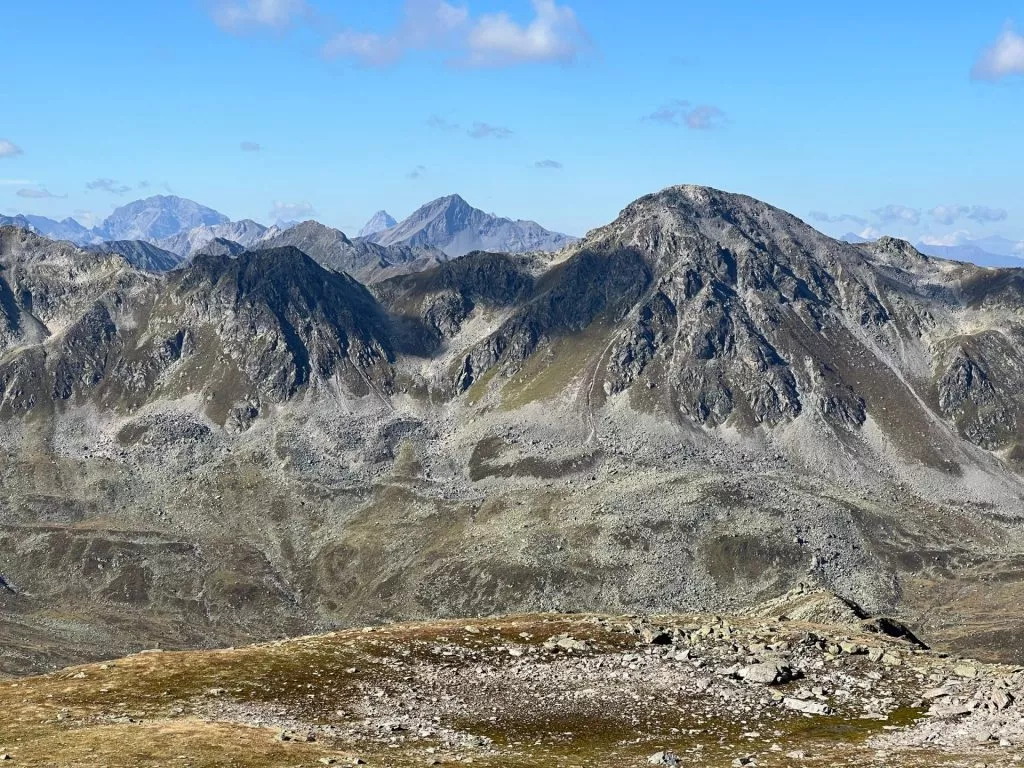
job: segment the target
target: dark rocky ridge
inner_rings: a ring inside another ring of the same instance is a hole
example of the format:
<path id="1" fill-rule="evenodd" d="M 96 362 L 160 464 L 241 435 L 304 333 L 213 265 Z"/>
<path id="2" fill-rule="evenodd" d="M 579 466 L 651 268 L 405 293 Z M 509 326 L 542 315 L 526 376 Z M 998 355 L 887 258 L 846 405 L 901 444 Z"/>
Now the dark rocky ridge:
<path id="1" fill-rule="evenodd" d="M 429 247 L 414 247 L 399 245 L 386 247 L 363 239 L 351 240 L 342 232 L 313 221 L 305 221 L 262 241 L 256 246 L 262 249 L 288 246 L 297 248 L 307 254 L 325 268 L 346 273 L 367 284 L 381 281 L 388 277 L 413 271 L 419 271 L 443 262 L 447 257 L 441 252 Z"/>
<path id="2" fill-rule="evenodd" d="M 103 253 L 113 253 L 123 257 L 133 266 L 144 271 L 163 272 L 170 271 L 183 264 L 183 259 L 175 253 L 165 250 L 145 241 L 137 240 L 105 241 L 88 249 Z"/>
<path id="3" fill-rule="evenodd" d="M 9 557 L 0 575 L 15 591 L 0 598 L 21 636 L 39 637 L 37 613 L 61 605 L 65 632 L 115 650 L 163 642 L 191 645 L 387 618 L 462 615 L 553 607 L 651 611 L 728 607 L 782 593 L 810 571 L 831 589 L 877 613 L 895 611 L 927 642 L 974 648 L 992 656 L 1019 657 L 1022 528 L 1022 282 L 1018 274 L 927 258 L 898 240 L 852 245 L 832 240 L 764 202 L 699 187 L 677 187 L 642 199 L 554 259 L 480 252 L 366 287 L 293 249 L 204 257 L 171 275 L 142 274 L 117 257 L 89 254 L 12 229 L 0 229 L 0 468 L 0 535 Z M 986 584 L 985 601 L 970 601 L 974 584 Z"/>

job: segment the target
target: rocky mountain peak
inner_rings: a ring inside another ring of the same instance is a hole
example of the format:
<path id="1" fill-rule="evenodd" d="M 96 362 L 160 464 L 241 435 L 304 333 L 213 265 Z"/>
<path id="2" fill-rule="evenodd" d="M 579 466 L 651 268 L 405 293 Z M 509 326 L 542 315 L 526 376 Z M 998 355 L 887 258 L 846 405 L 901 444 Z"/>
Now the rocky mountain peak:
<path id="1" fill-rule="evenodd" d="M 340 230 L 325 225 L 315 220 L 308 220 L 299 223 L 285 231 L 290 232 L 292 237 L 311 238 L 324 242 L 329 241 L 347 244 L 351 244 L 351 241 L 345 233 Z"/>
<path id="2" fill-rule="evenodd" d="M 509 219 L 489 214 L 472 206 L 457 193 L 433 200 L 422 206 L 402 222 L 369 238 L 373 242 L 383 245 L 429 246 L 442 250 L 450 257 L 455 258 L 475 250 L 515 253 L 534 251 L 557 251 L 575 239 L 568 236 L 546 230 L 535 222 Z"/>
<path id="3" fill-rule="evenodd" d="M 97 233 L 105 240 L 142 240 L 153 241 L 174 236 L 183 231 L 205 225 L 215 225 L 229 223 L 228 217 L 212 209 L 190 200 L 171 195 L 157 195 L 130 203 L 115 210 L 98 229 Z"/>
<path id="4" fill-rule="evenodd" d="M 371 236 L 389 229 L 398 223 L 386 210 L 380 210 L 367 222 L 358 234 L 358 237 L 363 238 Z"/>

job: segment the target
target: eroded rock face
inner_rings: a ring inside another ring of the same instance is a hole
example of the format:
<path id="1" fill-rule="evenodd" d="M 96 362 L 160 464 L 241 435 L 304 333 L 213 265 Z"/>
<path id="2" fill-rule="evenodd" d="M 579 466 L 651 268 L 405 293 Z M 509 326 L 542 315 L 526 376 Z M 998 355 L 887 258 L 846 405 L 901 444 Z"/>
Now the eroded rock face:
<path id="1" fill-rule="evenodd" d="M 618 612 L 732 607 L 781 593 L 812 573 L 845 599 L 798 610 L 849 613 L 854 605 L 899 612 L 926 643 L 935 590 L 987 626 L 985 648 L 1012 653 L 1019 612 L 996 611 L 947 586 L 965 574 L 1008 605 L 1019 605 L 1024 407 L 1024 284 L 1017 274 L 930 259 L 894 239 L 856 246 L 832 240 L 765 203 L 700 187 L 679 187 L 644 198 L 558 256 L 476 253 L 366 286 L 295 248 L 205 254 L 169 275 L 138 271 L 117 255 L 89 253 L 12 228 L 0 229 L 0 525 L 12 551 L 38 553 L 13 560 L 7 583 L 45 585 L 8 597 L 19 616 L 40 615 L 53 605 L 79 606 L 85 621 L 123 630 L 140 611 L 152 611 L 152 628 L 177 626 L 201 612 L 244 635 L 389 618 L 599 607 Z M 145 558 L 122 558 L 99 578 L 83 578 L 46 527 L 122 532 L 130 542 L 151 531 L 181 544 Z M 180 580 L 180 573 L 215 574 L 224 540 L 245 548 L 266 578 L 254 586 L 224 574 L 216 590 Z M 210 620 L 187 642 L 227 637 Z"/>

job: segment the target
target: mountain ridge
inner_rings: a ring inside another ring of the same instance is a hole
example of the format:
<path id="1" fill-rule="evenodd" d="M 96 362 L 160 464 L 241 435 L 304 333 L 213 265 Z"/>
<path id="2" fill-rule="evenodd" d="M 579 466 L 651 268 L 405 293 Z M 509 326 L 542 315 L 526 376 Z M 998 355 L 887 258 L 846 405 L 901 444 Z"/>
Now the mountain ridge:
<path id="1" fill-rule="evenodd" d="M 552 259 L 538 255 L 476 252 L 366 286 L 295 248 L 198 258 L 172 274 L 141 273 L 119 257 L 91 254 L 14 229 L 0 228 L 0 449 L 7 452 L 0 474 L 9 502 L 0 511 L 0 545 L 10 554 L 1 577 L 16 591 L 0 602 L 24 626 L 57 604 L 116 648 L 160 639 L 178 646 L 401 618 L 591 607 L 607 612 L 714 610 L 776 597 L 810 574 L 828 589 L 872 612 L 894 612 L 928 643 L 998 658 L 1019 658 L 1019 554 L 1024 543 L 1024 281 L 1018 271 L 986 269 L 930 257 L 891 237 L 858 246 L 831 239 L 786 212 L 746 196 L 682 185 L 640 199 Z M 294 236 L 324 235 L 339 249 L 359 242 L 310 224 Z M 59 505 L 42 488 L 60 488 Z"/>
<path id="2" fill-rule="evenodd" d="M 427 203 L 401 222 L 368 238 L 373 242 L 383 245 L 424 245 L 438 248 L 454 259 L 476 250 L 509 252 L 556 251 L 575 241 L 572 237 L 548 231 L 535 222 L 501 218 L 472 207 L 460 195 L 452 194 Z"/>

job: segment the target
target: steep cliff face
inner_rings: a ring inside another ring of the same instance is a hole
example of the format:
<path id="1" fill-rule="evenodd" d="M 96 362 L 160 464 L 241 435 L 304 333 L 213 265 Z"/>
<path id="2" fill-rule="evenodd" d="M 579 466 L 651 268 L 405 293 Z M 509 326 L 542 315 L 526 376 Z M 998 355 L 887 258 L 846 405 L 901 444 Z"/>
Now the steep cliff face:
<path id="1" fill-rule="evenodd" d="M 7 384 L 3 407 L 8 414 L 51 406 L 75 398 L 125 413 L 154 400 L 201 395 L 208 414 L 218 423 L 247 428 L 266 405 L 285 403 L 307 389 L 334 383 L 357 396 L 391 393 L 396 343 L 431 343 L 428 333 L 418 338 L 386 315 L 366 289 L 347 275 L 325 270 L 296 248 L 281 248 L 230 256 L 199 256 L 188 269 L 164 277 L 133 272 L 124 261 L 105 261 L 86 253 L 53 249 L 49 243 L 27 240 L 19 254 L 46 248 L 50 256 L 12 259 L 10 286 L 5 280 L 4 318 L 10 343 L 27 338 L 25 328 L 35 328 L 39 348 L 29 346 L 0 363 L 0 381 Z"/>

